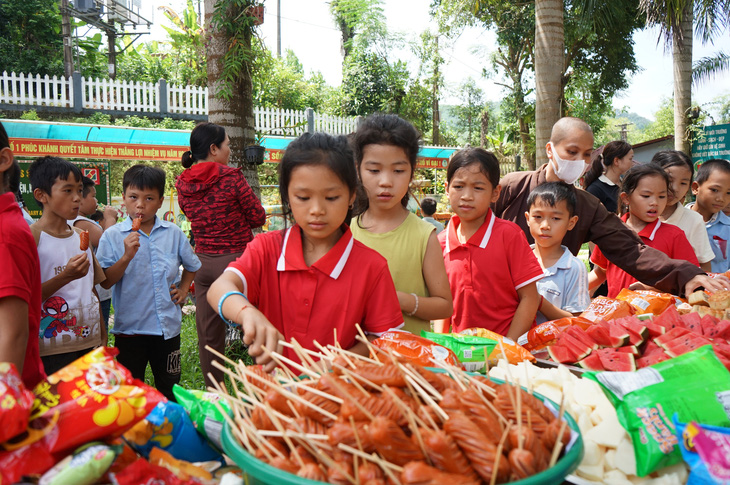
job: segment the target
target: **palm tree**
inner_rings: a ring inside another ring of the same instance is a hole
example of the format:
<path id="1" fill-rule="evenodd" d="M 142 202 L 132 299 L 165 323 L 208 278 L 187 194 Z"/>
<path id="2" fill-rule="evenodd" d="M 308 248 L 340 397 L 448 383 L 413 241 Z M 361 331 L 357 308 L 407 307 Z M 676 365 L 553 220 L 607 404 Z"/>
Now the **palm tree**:
<path id="1" fill-rule="evenodd" d="M 718 72 L 730 70 L 730 54 L 723 51 L 721 51 L 713 56 L 705 57 L 696 62 L 693 66 L 692 80 L 696 83 L 712 78 Z"/>
<path id="2" fill-rule="evenodd" d="M 688 137 L 689 120 L 688 116 L 691 105 L 692 57 L 693 26 L 703 43 L 710 41 L 727 25 L 730 18 L 730 0 L 640 0 L 639 8 L 646 16 L 648 24 L 658 25 L 667 47 L 672 46 L 674 70 L 674 115 L 675 149 L 690 153 L 690 141 Z"/>
<path id="3" fill-rule="evenodd" d="M 545 147 L 550 138 L 550 134 L 553 124 L 561 117 L 562 81 L 563 67 L 565 62 L 564 43 L 563 0 L 535 0 L 535 71 L 536 93 L 536 153 L 543 153 Z"/>
<path id="4" fill-rule="evenodd" d="M 209 37 L 207 46 L 208 102 L 209 121 L 225 127 L 230 140 L 230 163 L 241 168 L 244 175 L 255 194 L 260 198 L 260 185 L 256 167 L 248 162 L 244 154 L 244 147 L 253 144 L 256 137 L 253 107 L 253 86 L 252 81 L 253 59 L 252 48 L 253 26 L 246 27 L 238 37 L 230 38 L 231 33 L 217 22 L 213 22 L 217 8 L 224 8 L 226 17 L 233 20 L 228 24 L 234 28 L 241 28 L 242 22 L 248 22 L 246 10 L 235 6 L 238 2 L 217 0 L 205 0 L 205 24 Z M 237 66 L 234 70 L 230 66 Z"/>

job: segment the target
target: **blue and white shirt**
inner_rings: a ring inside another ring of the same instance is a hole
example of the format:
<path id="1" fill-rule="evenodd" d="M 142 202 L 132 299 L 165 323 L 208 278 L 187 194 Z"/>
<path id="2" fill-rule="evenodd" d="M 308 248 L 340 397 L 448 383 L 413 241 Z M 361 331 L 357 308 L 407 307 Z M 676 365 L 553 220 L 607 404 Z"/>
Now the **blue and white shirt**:
<path id="1" fill-rule="evenodd" d="M 189 272 L 196 272 L 202 266 L 185 235 L 175 224 L 157 218 L 149 235 L 140 232 L 140 247 L 125 271 L 124 275 L 113 287 L 112 301 L 114 309 L 114 326 L 110 333 L 129 335 L 163 335 L 166 340 L 175 337 L 180 334 L 182 314 L 180 306 L 173 302 L 170 293 L 170 287 L 177 279 L 180 264 Z M 124 240 L 131 232 L 132 220 L 129 218 L 107 229 L 101 237 L 96 255 L 102 268 L 108 268 L 115 264 L 124 254 Z"/>
<path id="2" fill-rule="evenodd" d="M 558 308 L 573 313 L 579 313 L 584 311 L 590 303 L 590 297 L 588 289 L 588 271 L 583 261 L 573 255 L 566 246 L 561 246 L 563 254 L 553 266 L 545 268 L 543 278 L 537 281 L 537 289 L 539 294 Z M 538 311 L 535 323 L 540 324 L 548 320 Z M 530 246 L 534 250 L 535 244 Z"/>

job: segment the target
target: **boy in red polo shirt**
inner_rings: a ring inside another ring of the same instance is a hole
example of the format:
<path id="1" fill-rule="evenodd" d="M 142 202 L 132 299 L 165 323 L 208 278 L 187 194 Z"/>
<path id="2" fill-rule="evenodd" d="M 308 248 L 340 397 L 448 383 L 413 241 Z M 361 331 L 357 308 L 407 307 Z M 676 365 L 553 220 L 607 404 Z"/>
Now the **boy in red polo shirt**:
<path id="1" fill-rule="evenodd" d="M 458 332 L 470 327 L 483 327 L 515 340 L 534 324 L 540 298 L 536 286 L 536 281 L 543 277 L 543 272 L 522 231 L 516 224 L 495 217 L 489 207 L 499 196 L 499 163 L 494 155 L 480 148 L 469 148 L 457 152 L 452 158 L 447 169 L 448 193 L 451 208 L 456 214 L 448 224 L 448 228 L 439 235 L 454 303 L 454 313 L 450 319 L 438 321 L 435 326 L 436 332 Z"/>
<path id="2" fill-rule="evenodd" d="M 227 323 L 242 326 L 244 343 L 249 346 L 249 354 L 270 371 L 276 364 L 264 349 L 279 351 L 296 363 L 300 360 L 291 349 L 283 349 L 279 342 L 295 339 L 306 349 L 317 350 L 314 341 L 322 345 L 335 344 L 335 333 L 339 346 L 366 355 L 367 348 L 356 340 L 358 322 L 372 340 L 389 329 L 403 326 L 403 319 L 395 289 L 385 258 L 354 239 L 346 222 L 351 219 L 350 208 L 355 198 L 357 179 L 352 152 L 345 138 L 318 133 L 303 135 L 288 146 L 279 166 L 280 193 L 286 216 L 292 215 L 296 224 L 288 229 L 259 235 L 247 246 L 246 251 L 210 286 L 207 299 Z"/>
<path id="3" fill-rule="evenodd" d="M 645 244 L 666 253 L 671 258 L 685 260 L 699 267 L 698 260 L 692 247 L 681 229 L 670 224 L 663 223 L 658 219 L 665 209 L 670 182 L 667 173 L 657 164 L 643 164 L 632 167 L 625 175 L 620 196 L 621 202 L 629 208 L 629 212 L 623 215 L 622 219 L 627 226 L 636 232 Z M 650 289 L 612 263 L 608 261 L 597 246 L 590 259 L 595 265 L 589 276 L 589 291 L 608 280 L 608 298 L 615 298 L 623 288 L 640 289 Z"/>
<path id="4" fill-rule="evenodd" d="M 19 182 L 20 170 L 9 146 L 9 139 L 4 127 L 0 123 L 0 269 L 0 320 L 0 361 L 10 362 L 14 363 L 26 387 L 31 389 L 46 377 L 39 353 L 38 335 L 40 323 L 41 295 L 41 277 L 39 261 L 34 239 L 15 199 L 14 190 L 10 190 L 13 185 L 17 188 Z"/>

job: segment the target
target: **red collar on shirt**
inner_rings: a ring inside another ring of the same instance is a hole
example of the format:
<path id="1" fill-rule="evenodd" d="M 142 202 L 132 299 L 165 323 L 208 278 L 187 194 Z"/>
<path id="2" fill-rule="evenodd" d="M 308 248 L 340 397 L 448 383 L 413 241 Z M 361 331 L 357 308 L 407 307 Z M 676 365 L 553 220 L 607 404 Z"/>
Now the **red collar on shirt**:
<path id="1" fill-rule="evenodd" d="M 343 270 L 348 260 L 354 244 L 354 239 L 348 226 L 344 224 L 341 227 L 343 234 L 334 246 L 321 258 L 312 265 L 312 268 L 316 268 L 334 279 L 338 278 Z M 301 228 L 296 224 L 285 231 L 282 249 L 277 265 L 277 271 L 306 270 L 310 269 L 306 264 L 303 257 L 303 252 Z"/>
<path id="2" fill-rule="evenodd" d="M 490 209 L 487 214 L 484 222 L 473 236 L 472 235 L 466 243 L 476 246 L 484 249 L 487 245 L 491 236 L 494 224 L 496 218 Z M 446 239 L 446 243 L 445 252 L 447 253 L 456 248 L 462 246 L 459 240 L 456 232 L 457 228 L 460 224 L 459 216 L 453 215 L 448 226 L 448 233 Z"/>
<path id="3" fill-rule="evenodd" d="M 638 235 L 653 241 L 657 231 L 662 224 L 659 218 L 654 221 L 646 226 L 642 230 Z M 625 213 L 621 218 L 624 223 L 626 222 L 629 216 L 629 213 Z"/>

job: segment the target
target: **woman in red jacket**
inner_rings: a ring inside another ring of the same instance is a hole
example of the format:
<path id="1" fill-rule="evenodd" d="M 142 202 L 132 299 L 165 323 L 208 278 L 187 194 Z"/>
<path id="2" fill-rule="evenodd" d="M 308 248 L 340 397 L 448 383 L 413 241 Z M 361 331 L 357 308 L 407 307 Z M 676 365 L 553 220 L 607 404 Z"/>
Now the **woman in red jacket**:
<path id="1" fill-rule="evenodd" d="M 212 385 L 208 377 L 210 371 L 218 382 L 223 381 L 223 372 L 211 366 L 213 355 L 205 349 L 206 344 L 223 353 L 225 344 L 226 325 L 219 317 L 217 311 L 208 304 L 206 296 L 209 287 L 222 273 L 227 266 L 241 255 L 253 237 L 252 229 L 263 225 L 266 218 L 263 206 L 250 187 L 239 169 L 228 166 L 230 152 L 229 139 L 224 128 L 216 124 L 204 122 L 197 125 L 191 133 L 190 144 L 191 149 L 182 155 L 182 164 L 186 169 L 178 178 L 176 184 L 179 205 L 191 223 L 196 253 L 202 264 L 194 279 L 196 298 L 196 321 L 199 343 L 200 364 L 207 384 Z"/>

